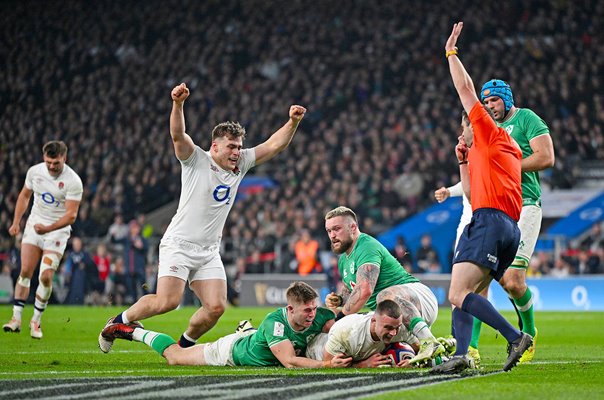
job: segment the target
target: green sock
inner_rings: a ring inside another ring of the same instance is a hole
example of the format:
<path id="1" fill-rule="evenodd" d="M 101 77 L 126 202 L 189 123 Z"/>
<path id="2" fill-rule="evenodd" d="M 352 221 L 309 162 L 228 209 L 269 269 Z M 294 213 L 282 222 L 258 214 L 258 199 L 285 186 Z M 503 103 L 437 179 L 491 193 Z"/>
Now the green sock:
<path id="1" fill-rule="evenodd" d="M 481 333 L 482 321 L 474 317 L 473 323 L 472 338 L 471 336 L 470 346 L 476 349 L 478 349 L 480 334 Z"/>
<path id="2" fill-rule="evenodd" d="M 534 312 L 532 294 L 528 286 L 527 289 L 523 296 L 518 299 L 513 300 L 518 309 L 522 321 L 523 327 L 522 331 L 534 337 L 535 333 Z"/>
<path id="3" fill-rule="evenodd" d="M 142 342 L 146 344 L 157 352 L 162 355 L 166 348 L 177 343 L 171 337 L 165 334 L 141 329 L 138 327 L 135 331 L 136 335 L 133 335 L 133 340 Z"/>

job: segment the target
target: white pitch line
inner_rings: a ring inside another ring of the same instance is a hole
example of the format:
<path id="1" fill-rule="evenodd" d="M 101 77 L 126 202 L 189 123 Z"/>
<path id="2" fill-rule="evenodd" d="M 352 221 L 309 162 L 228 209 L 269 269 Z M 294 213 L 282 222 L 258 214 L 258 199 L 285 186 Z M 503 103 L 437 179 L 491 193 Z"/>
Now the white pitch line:
<path id="1" fill-rule="evenodd" d="M 77 375 L 94 375 L 113 374 L 136 373 L 162 372 L 166 372 L 167 368 L 158 368 L 156 369 L 144 369 L 116 370 L 103 370 L 95 371 L 97 370 L 79 371 L 41 371 L 19 372 L 0 372 L 0 375 L 24 375 L 28 376 L 37 375 L 66 375 L 70 374 Z M 119 377 L 105 377 L 103 378 L 112 379 Z M 129 378 L 136 378 L 139 376 L 130 376 Z M 44 378 L 37 378 L 40 379 L 46 379 Z"/>
<path id="2" fill-rule="evenodd" d="M 99 398 L 112 398 L 113 396 L 120 397 L 120 395 L 124 393 L 124 387 L 120 386 L 94 392 L 90 392 L 74 394 L 60 395 L 51 397 L 39 398 L 36 400 L 65 400 L 80 399 L 90 397 L 98 399 Z M 175 380 L 161 380 L 159 381 L 153 381 L 137 383 L 128 386 L 126 390 L 131 391 L 142 390 L 156 388 L 173 385 Z"/>
<path id="3" fill-rule="evenodd" d="M 326 400 L 338 396 L 346 395 L 346 399 L 353 399 L 356 392 L 362 391 L 364 392 L 376 390 L 374 393 L 366 393 L 360 396 L 365 397 L 371 395 L 385 393 L 388 391 L 382 391 L 382 389 L 409 384 L 414 384 L 419 382 L 430 381 L 442 378 L 442 376 L 434 376 L 422 377 L 408 379 L 404 379 L 388 382 L 381 382 L 366 386 L 355 387 L 343 389 L 333 389 L 328 392 L 310 394 L 299 397 L 290 397 L 290 399 L 303 400 Z M 420 386 L 413 386 L 413 388 L 421 387 Z M 390 390 L 391 391 L 396 391 L 400 389 Z"/>
<path id="4" fill-rule="evenodd" d="M 13 355 L 17 354 L 21 355 L 25 355 L 32 354 L 30 355 L 47 354 L 73 354 L 76 350 L 67 350 L 63 351 L 26 351 L 4 352 L 0 352 L 0 355 Z M 117 353 L 148 353 L 148 351 L 144 349 L 138 350 L 117 350 L 111 351 Z M 103 353 L 98 349 L 96 350 L 91 350 L 77 351 L 78 354 L 97 354 L 102 355 Z"/>
<path id="5" fill-rule="evenodd" d="M 44 391 L 69 388 L 72 387 L 81 387 L 83 382 L 75 382 L 72 383 L 48 385 L 33 387 L 12 390 L 6 391 L 0 391 L 0 394 L 4 396 L 9 395 L 25 394 L 26 393 L 40 391 Z M 86 382 L 86 386 L 105 385 L 110 384 L 114 382 L 119 382 L 116 380 L 107 380 L 105 381 L 96 381 Z"/>
<path id="6" fill-rule="evenodd" d="M 222 392 L 219 390 L 215 390 L 225 387 L 231 388 L 236 386 L 245 385 L 250 385 L 259 383 L 268 382 L 280 379 L 278 376 L 274 378 L 258 379 L 253 379 L 225 382 L 221 383 L 200 385 L 166 389 L 159 391 L 155 391 L 151 393 L 143 393 L 127 396 L 120 396 L 120 400 L 160 398 L 174 398 L 185 397 L 195 395 L 199 396 L 202 392 L 204 396 L 208 396 L 209 390 L 214 389 L 214 392 Z M 244 389 L 238 389 L 239 394 L 243 390 L 248 391 Z"/>

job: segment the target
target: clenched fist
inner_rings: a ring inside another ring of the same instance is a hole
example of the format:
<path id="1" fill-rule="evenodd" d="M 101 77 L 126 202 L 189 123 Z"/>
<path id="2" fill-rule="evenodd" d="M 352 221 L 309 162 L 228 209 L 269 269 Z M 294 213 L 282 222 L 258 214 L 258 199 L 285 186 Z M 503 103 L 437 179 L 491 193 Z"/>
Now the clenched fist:
<path id="1" fill-rule="evenodd" d="M 190 93 L 189 89 L 187 88 L 185 83 L 181 83 L 181 84 L 177 86 L 172 90 L 171 95 L 173 101 L 179 104 L 182 104 L 188 97 Z"/>
<path id="2" fill-rule="evenodd" d="M 292 105 L 290 108 L 289 112 L 289 116 L 293 121 L 298 123 L 303 119 L 305 114 L 307 110 L 303 107 L 298 105 Z"/>

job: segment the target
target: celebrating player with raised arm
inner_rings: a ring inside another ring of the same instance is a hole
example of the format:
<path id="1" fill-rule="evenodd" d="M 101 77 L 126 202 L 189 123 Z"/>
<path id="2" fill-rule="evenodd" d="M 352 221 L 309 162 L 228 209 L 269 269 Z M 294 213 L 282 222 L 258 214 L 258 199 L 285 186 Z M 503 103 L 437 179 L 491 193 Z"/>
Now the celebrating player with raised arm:
<path id="1" fill-rule="evenodd" d="M 182 348 L 171 338 L 167 335 L 120 323 L 110 324 L 103 330 L 102 335 L 106 340 L 113 342 L 116 338 L 143 342 L 163 356 L 170 365 L 251 366 L 276 366 L 281 365 L 288 368 L 348 367 L 351 362 L 351 357 L 339 355 L 325 361 L 313 360 L 302 356 L 312 338 L 323 332 L 327 332 L 334 322 L 334 315 L 332 311 L 317 306 L 318 295 L 314 289 L 304 282 L 293 282 L 286 291 L 288 305 L 267 315 L 257 330 L 250 329 L 225 336 L 214 342 L 200 344 L 187 348 Z"/>
<path id="2" fill-rule="evenodd" d="M 241 149 L 246 129 L 234 122 L 225 122 L 218 125 L 212 130 L 212 143 L 209 151 L 204 151 L 194 143 L 191 137 L 185 133 L 184 104 L 189 95 L 189 90 L 183 82 L 171 91 L 173 104 L 170 120 L 170 131 L 176 156 L 182 165 L 182 186 L 178 209 L 160 243 L 157 293 L 144 296 L 128 309 L 107 322 L 131 323 L 173 310 L 179 306 L 186 282 L 203 305 L 190 319 L 186 332 L 181 336 L 179 344 L 184 347 L 193 346 L 195 341 L 214 326 L 225 310 L 227 298 L 226 276 L 219 252 L 222 231 L 229 212 L 234 202 L 238 187 L 249 169 L 272 159 L 289 145 L 306 110 L 303 106 L 292 105 L 289 110 L 289 120 L 263 143 L 251 149 Z M 99 347 L 104 353 L 110 350 L 112 342 L 99 335 Z"/>
<path id="3" fill-rule="evenodd" d="M 43 312 L 46 308 L 51 295 L 53 278 L 61 260 L 71 232 L 71 226 L 76 219 L 83 192 L 82 181 L 75 171 L 65 164 L 68 148 L 63 141 L 50 141 L 43 146 L 43 154 L 44 162 L 33 166 L 27 172 L 26 179 L 17 201 L 13 221 L 9 231 L 10 235 L 15 236 L 20 232 L 20 222 L 27 209 L 30 198 L 34 197 L 32 209 L 23 234 L 21 250 L 21 269 L 15 286 L 13 315 L 10 321 L 3 326 L 4 332 L 20 332 L 22 312 L 30 290 L 30 281 L 38 263 L 40 263 L 39 282 L 36 292 L 33 317 L 30 323 L 30 333 L 32 338 L 41 339 L 43 335 L 40 325 Z"/>
<path id="4" fill-rule="evenodd" d="M 473 316 L 481 320 L 500 332 L 509 343 L 508 357 L 502 368 L 506 371 L 514 367 L 522 355 L 532 345 L 532 337 L 515 329 L 492 305 L 488 300 L 477 294 L 494 279 L 499 280 L 514 259 L 520 238 L 520 232 L 517 225 L 522 204 L 520 183 L 521 153 L 516 143 L 505 131 L 497 126 L 493 118 L 478 100 L 472 80 L 459 59 L 456 44 L 463 27 L 463 22 L 455 24 L 445 46 L 445 55 L 448 61 L 451 77 L 464 109 L 461 124 L 463 131 L 456 149 L 463 189 L 472 206 L 473 213 L 471 222 L 465 228 L 457 246 L 453 262 L 449 299 L 454 308 L 452 315 L 454 332 L 457 340 L 456 355 L 444 363 L 433 368 L 434 372 L 449 373 L 457 372 L 470 367 L 467 352 L 472 332 Z"/>

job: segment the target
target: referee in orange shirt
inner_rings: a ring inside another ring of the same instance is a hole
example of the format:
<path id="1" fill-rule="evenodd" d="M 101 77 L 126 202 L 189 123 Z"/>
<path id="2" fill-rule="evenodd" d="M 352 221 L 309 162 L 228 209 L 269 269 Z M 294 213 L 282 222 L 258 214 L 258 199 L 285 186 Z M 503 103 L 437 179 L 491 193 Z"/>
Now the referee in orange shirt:
<path id="1" fill-rule="evenodd" d="M 521 152 L 518 146 L 505 130 L 497 127 L 493 118 L 478 99 L 472 80 L 458 57 L 456 43 L 463 27 L 463 22 L 455 24 L 445 46 L 446 55 L 454 85 L 464 108 L 461 124 L 463 131 L 456 149 L 463 189 L 472 206 L 473 217 L 464 230 L 455 251 L 453 262 L 449 299 L 455 308 L 452 313 L 453 329 L 457 342 L 456 354 L 446 362 L 433 368 L 433 372 L 452 373 L 471 367 L 467 353 L 472 333 L 473 316 L 499 331 L 509 342 L 509 355 L 502 369 L 507 371 L 515 366 L 524 352 L 532 343 L 532 337 L 514 328 L 492 305 L 489 301 L 478 294 L 494 279 L 499 280 L 514 259 L 520 241 L 520 233 L 517 223 L 522 208 L 521 187 Z"/>

